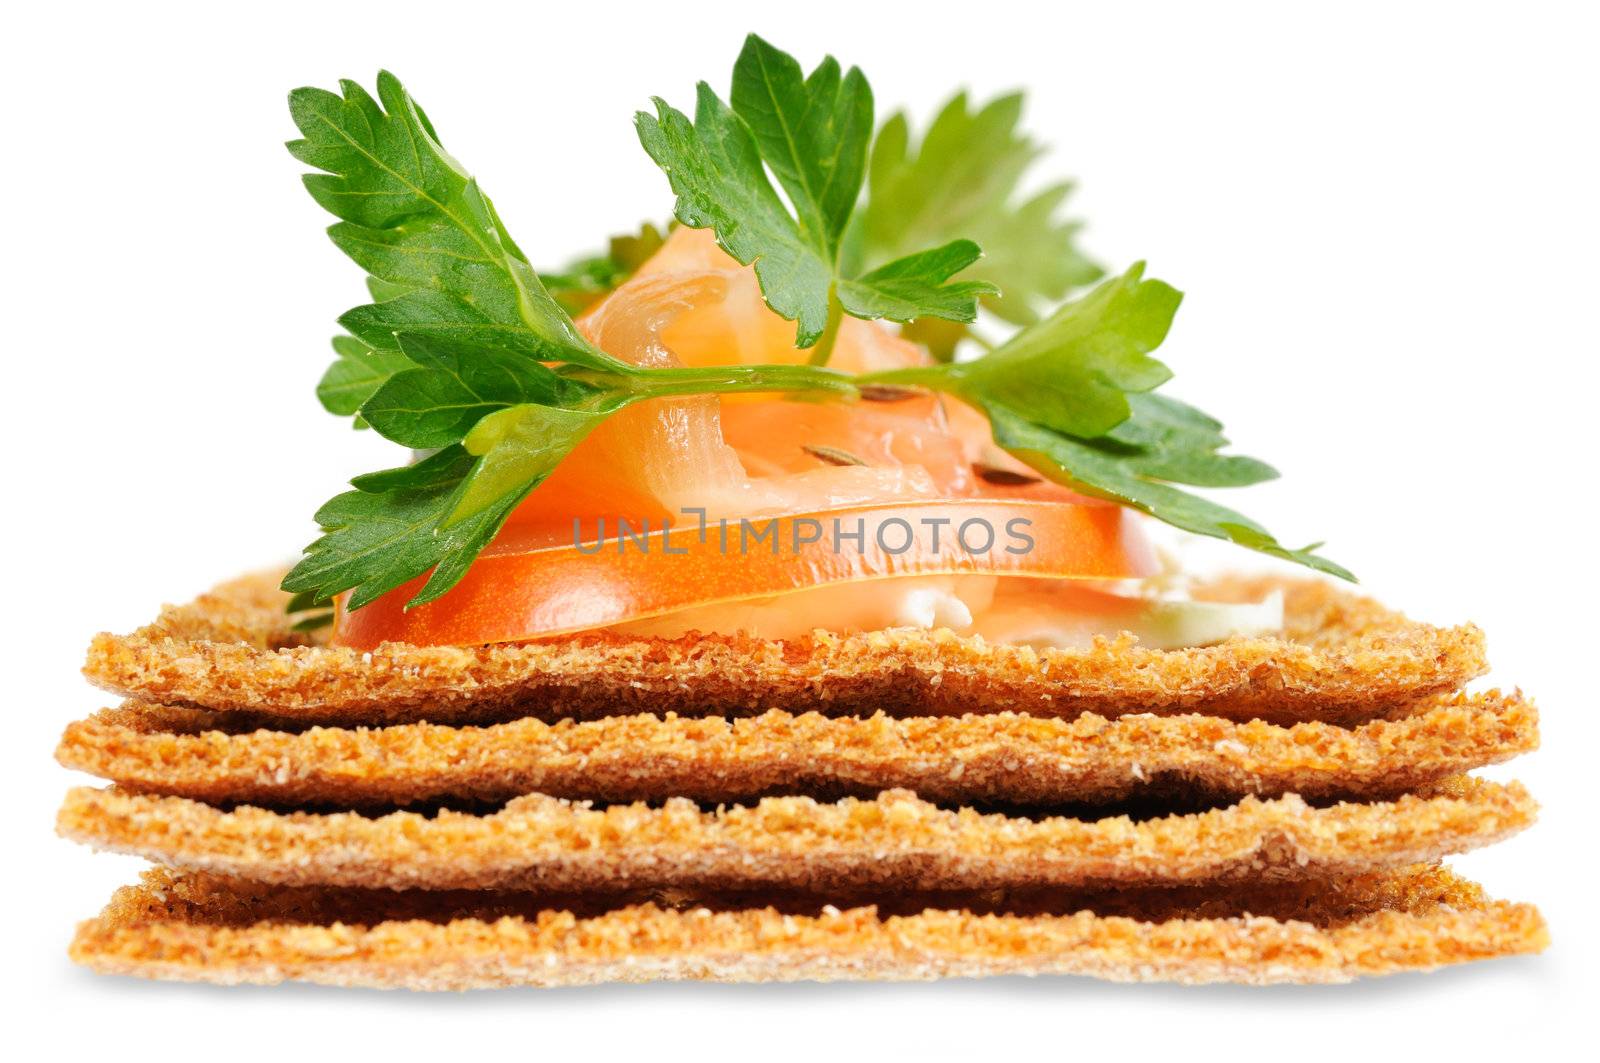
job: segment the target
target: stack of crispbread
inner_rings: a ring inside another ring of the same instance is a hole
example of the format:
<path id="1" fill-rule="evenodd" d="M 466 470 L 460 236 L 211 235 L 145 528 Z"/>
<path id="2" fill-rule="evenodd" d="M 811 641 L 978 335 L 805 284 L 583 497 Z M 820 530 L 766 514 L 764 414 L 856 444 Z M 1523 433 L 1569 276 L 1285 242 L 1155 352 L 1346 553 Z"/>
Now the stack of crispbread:
<path id="1" fill-rule="evenodd" d="M 1539 950 L 1547 934 L 1534 907 L 1491 900 L 1436 861 L 1508 836 L 1531 823 L 1535 806 L 1523 789 L 1462 774 L 1536 747 L 1536 710 L 1518 694 L 1457 692 L 1486 666 L 1479 631 L 1425 626 L 1322 583 L 1217 582 L 1203 596 L 1248 601 L 1277 586 L 1286 592 L 1287 634 L 1190 650 L 1148 651 L 1123 638 L 1080 651 L 1034 651 L 941 633 L 887 632 L 778 643 L 719 637 L 637 641 L 599 634 L 479 649 L 388 645 L 369 653 L 329 647 L 295 629 L 271 574 L 228 584 L 129 636 L 98 636 L 85 671 L 94 682 L 132 700 L 68 727 L 57 757 L 114 785 L 72 790 L 58 819 L 64 836 L 159 864 L 78 930 L 72 955 L 99 971 L 232 983 L 296 979 L 344 985 L 444 988 L 678 978 L 732 981 L 1074 973 L 1126 980 L 1324 982 Z"/>

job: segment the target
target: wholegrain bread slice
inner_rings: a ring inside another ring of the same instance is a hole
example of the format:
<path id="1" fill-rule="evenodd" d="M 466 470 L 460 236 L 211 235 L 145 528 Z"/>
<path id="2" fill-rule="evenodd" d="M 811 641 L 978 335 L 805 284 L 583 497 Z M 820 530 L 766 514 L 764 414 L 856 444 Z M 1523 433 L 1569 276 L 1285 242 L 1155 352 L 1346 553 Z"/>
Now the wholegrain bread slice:
<path id="1" fill-rule="evenodd" d="M 1522 787 L 1459 777 L 1423 794 L 1382 802 L 1310 806 L 1296 794 L 1265 801 L 1250 796 L 1227 808 L 1137 820 L 1125 815 L 1086 819 L 1057 816 L 1027 817 L 941 809 L 904 790 L 826 804 L 807 797 L 770 797 L 751 805 L 704 809 L 683 798 L 600 808 L 538 794 L 519 797 L 492 814 L 395 812 L 375 817 L 354 813 L 279 812 L 248 806 L 227 810 L 191 800 L 88 788 L 71 790 L 57 820 L 61 835 L 103 849 L 140 855 L 161 864 L 287 885 L 317 884 L 381 888 L 605 890 L 662 885 L 715 889 L 786 887 L 820 890 L 868 886 L 907 889 L 974 889 L 1014 886 L 1102 886 L 1352 874 L 1426 860 L 1492 843 L 1529 825 L 1537 807 Z"/>
<path id="2" fill-rule="evenodd" d="M 1319 722 L 1282 726 L 1199 715 L 1054 718 L 1008 713 L 954 717 L 840 717 L 775 711 L 740 719 L 639 715 L 550 724 L 530 717 L 485 727 L 415 723 L 379 728 L 314 727 L 300 732 L 259 728 L 235 715 L 130 703 L 68 726 L 56 754 L 62 765 L 107 778 L 126 790 L 183 796 L 205 801 L 361 807 L 400 806 L 447 797 L 496 802 L 531 793 L 614 802 L 683 797 L 702 802 L 732 802 L 784 791 L 831 798 L 905 788 L 931 801 L 1024 804 L 1096 803 L 1159 797 L 1218 800 L 1297 793 L 1308 799 L 1391 797 L 1537 747 L 1537 710 L 1520 694 L 1441 695 L 1402 720 L 1372 721 L 1350 729 Z"/>
<path id="3" fill-rule="evenodd" d="M 226 584 L 189 605 L 166 608 L 156 622 L 128 636 L 101 634 L 91 644 L 84 674 L 101 687 L 144 702 L 252 713 L 319 723 L 486 722 L 524 716 L 552 719 L 674 712 L 684 715 L 753 715 L 769 709 L 847 714 L 936 715 L 1010 711 L 1052 716 L 1203 713 L 1241 720 L 1357 722 L 1400 712 L 1421 698 L 1455 690 L 1485 670 L 1483 635 L 1473 626 L 1440 628 L 1410 620 L 1375 603 L 1322 582 L 1267 579 L 1217 581 L 1198 593 L 1219 600 L 1257 600 L 1277 588 L 1286 594 L 1284 637 L 1233 639 L 1217 646 L 1178 650 L 1145 649 L 1127 635 L 1073 651 L 997 645 L 943 631 L 897 630 L 850 635 L 817 634 L 783 643 L 728 635 L 657 639 L 593 633 L 518 644 L 471 647 L 423 647 L 392 642 L 368 653 L 318 644 L 319 635 L 294 632 L 273 572 Z"/>
<path id="4" fill-rule="evenodd" d="M 1003 903 L 967 908 L 958 901 L 893 915 L 872 907 L 824 907 L 798 913 L 748 899 L 741 908 L 691 894 L 599 911 L 544 907 L 537 897 L 276 887 L 158 869 L 118 893 L 100 916 L 81 925 L 70 949 L 73 959 L 103 973 L 228 984 L 298 980 L 334 985 L 428 990 L 689 979 L 734 982 L 813 980 L 918 980 L 954 976 L 1077 974 L 1124 981 L 1330 982 L 1540 951 L 1547 943 L 1545 924 L 1533 906 L 1489 900 L 1480 888 L 1438 867 L 1415 867 L 1341 880 L 1204 892 L 1173 890 L 1059 898 L 1054 910 L 1009 911 Z"/>

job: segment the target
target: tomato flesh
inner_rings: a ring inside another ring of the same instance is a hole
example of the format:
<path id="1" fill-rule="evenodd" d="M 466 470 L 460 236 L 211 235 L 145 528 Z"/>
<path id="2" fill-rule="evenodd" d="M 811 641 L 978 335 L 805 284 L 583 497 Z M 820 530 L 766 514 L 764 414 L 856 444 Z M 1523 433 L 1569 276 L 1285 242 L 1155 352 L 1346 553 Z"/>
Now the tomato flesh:
<path id="1" fill-rule="evenodd" d="M 597 628 L 710 603 L 768 597 L 804 588 L 913 575 L 978 574 L 1105 580 L 1136 578 L 1152 574 L 1158 566 L 1130 513 L 1110 504 L 995 500 L 963 500 L 903 503 L 706 524 L 704 540 L 694 519 L 664 532 L 654 524 L 646 537 L 620 536 L 608 524 L 603 540 L 588 526 L 584 545 L 531 545 L 513 532 L 503 535 L 472 566 L 461 582 L 441 599 L 407 610 L 405 605 L 425 581 L 420 577 L 354 612 L 339 608 L 334 638 L 336 644 L 366 650 L 392 640 L 421 645 L 470 645 L 518 641 Z"/>

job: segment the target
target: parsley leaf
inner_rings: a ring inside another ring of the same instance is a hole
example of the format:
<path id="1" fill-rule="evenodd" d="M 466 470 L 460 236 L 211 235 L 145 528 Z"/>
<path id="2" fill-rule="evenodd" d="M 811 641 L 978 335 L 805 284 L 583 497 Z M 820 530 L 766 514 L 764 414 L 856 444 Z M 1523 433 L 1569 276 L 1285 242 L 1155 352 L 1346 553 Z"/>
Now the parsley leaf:
<path id="1" fill-rule="evenodd" d="M 839 241 L 857 199 L 864 176 L 873 122 L 873 97 L 864 75 L 855 66 L 843 75 L 835 58 L 827 55 L 809 76 L 804 76 L 797 60 L 754 35 L 749 36 L 735 65 L 730 96 L 732 108 L 753 135 L 761 155 L 794 205 L 801 236 L 830 262 L 837 259 Z"/>
<path id="2" fill-rule="evenodd" d="M 1164 339 L 1182 297 L 1179 292 L 1159 280 L 1144 280 L 1142 262 L 1033 326 L 1023 329 L 990 354 L 972 361 L 941 366 L 938 371 L 951 380 L 951 389 L 982 402 L 1003 405 L 1046 427 L 1085 437 L 1101 436 L 1129 418 L 1128 394 L 1149 391 L 1172 377 L 1167 367 L 1149 355 Z"/>
<path id="3" fill-rule="evenodd" d="M 339 358 L 328 368 L 315 391 L 325 410 L 341 416 L 351 416 L 394 374 L 412 366 L 411 361 L 402 354 L 375 350 L 354 337 L 345 335 L 333 338 L 332 345 Z"/>
<path id="4" fill-rule="evenodd" d="M 1347 579 L 1354 579 L 1343 567 L 1306 549 L 1288 550 L 1262 527 L 1239 513 L 1173 486 L 1177 484 L 1207 487 L 1243 486 L 1277 477 L 1276 471 L 1254 458 L 1216 453 L 1227 443 L 1218 421 L 1187 404 L 1151 392 L 1171 377 L 1170 369 L 1149 354 L 1164 340 L 1182 295 L 1164 282 L 1144 278 L 1142 262 L 1014 336 L 994 351 L 973 361 L 891 371 L 863 378 L 886 383 L 909 383 L 951 393 L 981 409 L 990 420 L 994 441 L 1043 475 L 1088 494 L 1126 504 L 1181 529 L 1223 539 Z"/>
<path id="5" fill-rule="evenodd" d="M 390 590 L 433 569 L 434 574 L 418 599 L 442 583 L 434 596 L 451 586 L 492 537 L 521 497 L 509 498 L 444 532 L 440 529 L 476 459 L 456 444 L 414 466 L 357 479 L 357 489 L 334 497 L 318 511 L 315 518 L 325 533 L 308 547 L 304 557 L 286 576 L 281 586 L 287 591 L 324 598 L 349 589 L 348 608 L 359 608 Z"/>
<path id="6" fill-rule="evenodd" d="M 1020 93 L 1001 96 L 974 110 L 963 91 L 943 107 L 920 140 L 915 142 L 906 114 L 897 112 L 884 123 L 874 143 L 868 175 L 868 197 L 850 236 L 854 254 L 869 263 L 887 261 L 917 247 L 961 237 L 978 241 L 986 257 L 972 267 L 971 277 L 993 283 L 999 291 L 983 296 L 983 306 L 1007 322 L 1025 325 L 1037 321 L 1041 304 L 1058 301 L 1070 291 L 1099 279 L 1103 271 L 1075 246 L 1080 223 L 1059 218 L 1059 208 L 1073 188 L 1070 183 L 1054 184 L 1021 199 L 1019 185 L 1042 149 L 1018 129 L 1024 99 Z M 947 358 L 962 330 L 946 329 L 933 353 Z"/>
<path id="7" fill-rule="evenodd" d="M 968 282 L 945 284 L 945 280 L 978 260 L 983 255 L 978 245 L 969 240 L 957 240 L 943 246 L 903 257 L 854 279 L 841 280 L 838 285 L 838 296 L 845 310 L 856 317 L 905 321 L 924 315 L 956 321 L 966 320 L 971 308 L 972 296 L 982 288 Z"/>
<path id="8" fill-rule="evenodd" d="M 1213 487 L 1230 475 L 1246 477 L 1222 484 L 1228 486 L 1273 478 L 1276 472 L 1252 459 L 1217 455 L 1208 449 L 1180 451 L 1181 461 L 1173 462 L 1173 453 L 1134 447 L 1120 447 L 1103 440 L 1084 440 L 1030 423 L 1004 406 L 987 406 L 995 441 L 1045 476 L 1097 496 L 1128 505 L 1169 524 L 1194 533 L 1221 539 L 1351 581 L 1355 576 L 1335 562 L 1315 554 L 1316 544 L 1296 551 L 1283 546 L 1261 526 L 1233 510 L 1174 487 L 1169 481 Z"/>
<path id="9" fill-rule="evenodd" d="M 735 65 L 730 108 L 704 81 L 698 86 L 694 121 L 657 97 L 655 115 L 639 112 L 635 123 L 642 146 L 664 171 L 677 198 L 675 214 L 684 225 L 713 229 L 722 247 L 743 264 L 754 264 L 768 306 L 797 325 L 797 346 L 816 349 L 812 360 L 825 363 L 841 314 L 906 322 L 923 315 L 967 322 L 975 319 L 977 298 L 995 289 L 982 281 L 950 282 L 950 277 L 976 259 L 979 251 L 970 241 L 950 241 L 940 248 L 903 255 L 866 274 L 842 268 L 842 238 L 860 193 L 871 134 L 873 105 L 870 88 L 856 67 L 842 75 L 837 61 L 828 56 L 806 77 L 795 59 L 751 34 Z M 769 167 L 795 207 L 792 215 L 766 176 Z"/>
<path id="10" fill-rule="evenodd" d="M 593 404 L 606 390 L 555 371 L 544 362 L 612 374 L 620 382 L 634 369 L 591 346 L 543 285 L 477 185 L 442 147 L 431 123 L 392 74 L 379 73 L 377 100 L 353 82 L 341 82 L 342 96 L 310 87 L 291 92 L 289 109 L 304 138 L 288 144 L 292 155 L 324 172 L 305 175 L 304 184 L 317 202 L 341 219 L 329 229 L 330 238 L 368 273 L 374 303 L 347 312 L 340 321 L 352 334 L 334 340 L 338 358 L 318 388 L 323 405 L 405 446 L 443 450 L 419 464 L 356 478 L 352 490 L 332 499 L 316 516 L 325 533 L 284 580 L 284 588 L 322 600 L 349 589 L 353 608 L 431 569 L 432 575 L 415 602 L 430 600 L 451 587 L 521 499 L 548 475 L 507 447 L 472 449 L 462 443 L 497 412 L 552 407 L 556 421 L 567 415 L 561 404 Z M 544 441 L 550 469 L 582 436 L 570 432 Z M 578 418 L 591 426 L 602 414 L 594 410 Z"/>
<path id="11" fill-rule="evenodd" d="M 362 417 L 383 437 L 414 449 L 433 449 L 461 441 L 483 417 L 505 408 L 531 402 L 579 402 L 594 390 L 558 374 L 539 361 L 497 348 L 443 343 L 436 337 L 420 337 L 401 333 L 396 339 L 412 367 L 393 375 L 360 407 Z"/>
<path id="12" fill-rule="evenodd" d="M 304 175 L 303 184 L 318 203 L 341 220 L 327 231 L 336 245 L 380 282 L 388 299 L 348 311 L 339 321 L 375 351 L 398 351 L 395 333 L 427 334 L 520 352 L 535 358 L 610 368 L 617 363 L 590 346 L 541 283 L 477 184 L 442 147 L 430 123 L 393 74 L 379 72 L 377 101 L 355 82 L 341 81 L 342 96 L 316 88 L 299 88 L 289 95 L 291 115 L 304 137 L 287 145 L 294 157 L 324 172 Z"/>
<path id="13" fill-rule="evenodd" d="M 465 438 L 464 449 L 480 458 L 464 482 L 460 498 L 446 520 L 446 528 L 509 495 L 519 498 L 550 475 L 567 454 L 610 414 L 636 400 L 633 396 L 613 392 L 584 408 L 576 409 L 529 403 L 510 407 L 482 419 Z"/>
<path id="14" fill-rule="evenodd" d="M 1141 475 L 1203 487 L 1241 487 L 1277 478 L 1276 469 L 1256 459 L 1238 455 L 1222 455 L 1215 453 L 1229 442 L 1221 433 L 1221 423 L 1191 406 L 1163 395 L 1149 393 L 1129 395 L 1130 417 L 1106 434 L 1102 446 L 1111 451 L 1135 455 Z"/>
<path id="15" fill-rule="evenodd" d="M 584 412 L 527 404 L 511 406 L 481 419 L 463 443 L 453 443 L 419 463 L 355 478 L 352 491 L 333 497 L 315 516 L 324 533 L 283 580 L 283 589 L 297 594 L 297 602 L 321 602 L 342 591 L 351 591 L 348 607 L 354 609 L 431 570 L 429 578 L 407 607 L 433 601 L 455 585 L 515 508 L 604 417 L 626 403 L 626 399 Z"/>

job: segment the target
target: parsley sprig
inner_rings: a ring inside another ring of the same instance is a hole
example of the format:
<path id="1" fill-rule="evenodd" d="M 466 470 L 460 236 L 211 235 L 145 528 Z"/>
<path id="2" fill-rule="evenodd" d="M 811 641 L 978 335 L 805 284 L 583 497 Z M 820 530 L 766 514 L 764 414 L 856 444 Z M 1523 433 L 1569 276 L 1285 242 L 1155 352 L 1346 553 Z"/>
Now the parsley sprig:
<path id="1" fill-rule="evenodd" d="M 949 279 L 978 260 L 982 251 L 972 239 L 961 238 L 903 254 L 866 272 L 845 269 L 842 240 L 860 196 L 873 129 L 873 98 L 866 80 L 857 67 L 842 75 L 837 61 L 828 56 L 807 76 L 795 59 L 751 34 L 736 62 L 729 106 L 703 81 L 698 86 L 694 120 L 656 97 L 656 115 L 640 112 L 635 122 L 641 144 L 668 177 L 677 199 L 675 215 L 686 226 L 714 229 L 720 245 L 742 264 L 753 264 L 769 307 L 797 324 L 797 347 L 813 349 L 812 363 L 826 364 L 843 315 L 903 322 L 927 316 L 965 323 L 975 320 L 978 297 L 998 291 L 991 283 Z M 766 176 L 773 173 L 793 206 L 792 214 Z"/>
<path id="2" fill-rule="evenodd" d="M 307 88 L 290 94 L 291 113 L 303 136 L 289 150 L 318 171 L 304 177 L 312 197 L 338 218 L 329 237 L 368 274 L 373 301 L 344 313 L 336 360 L 317 389 L 324 406 L 405 447 L 432 452 L 422 461 L 358 477 L 315 515 L 323 531 L 283 582 L 303 610 L 347 592 L 351 609 L 426 574 L 412 605 L 434 600 L 454 586 L 516 508 L 599 423 L 627 406 L 672 395 L 790 392 L 839 401 L 891 401 L 919 388 L 954 395 L 986 412 L 998 443 L 1045 476 L 1178 525 L 1349 579 L 1349 573 L 1311 550 L 1289 550 L 1249 518 L 1174 486 L 1239 486 L 1277 475 L 1259 460 L 1224 454 L 1219 422 L 1154 390 L 1172 375 L 1151 353 L 1164 340 L 1181 296 L 1136 266 L 1027 326 L 979 359 L 852 376 L 823 365 L 843 313 L 868 319 L 972 321 L 978 299 L 997 297 L 995 284 L 950 278 L 979 259 L 978 244 L 961 236 L 925 250 L 904 250 L 908 232 L 939 237 L 936 205 L 970 177 L 939 179 L 935 164 L 948 131 L 928 135 L 914 164 L 899 148 L 886 155 L 886 171 L 910 166 L 894 226 L 858 210 L 872 125 L 872 99 L 864 76 L 828 58 L 804 77 L 796 60 L 752 36 L 736 64 L 731 108 L 702 83 L 693 122 L 661 101 L 637 122 L 641 142 L 672 182 L 681 224 L 712 228 L 730 254 L 755 267 L 767 304 L 797 323 L 797 346 L 812 348 L 811 364 L 641 368 L 614 358 L 585 340 L 567 311 L 636 267 L 652 230 L 545 285 L 478 184 L 444 148 L 429 118 L 391 74 L 380 73 L 376 98 L 351 81 L 338 94 Z M 1081 258 L 1041 273 L 1050 246 L 1071 260 L 1070 229 L 1056 225 L 999 257 L 1019 286 L 1009 314 L 1023 321 L 1040 298 L 1088 275 Z M 986 206 L 969 217 L 979 231 L 1002 235 L 1017 173 L 1033 154 L 1015 135 L 1009 106 L 967 117 L 964 103 L 956 114 L 996 144 L 1004 174 L 987 185 Z M 897 255 L 862 273 L 855 241 Z M 1047 217 L 1060 197 L 1049 197 L 1022 205 L 1019 214 Z"/>
<path id="3" fill-rule="evenodd" d="M 1040 318 L 1042 308 L 1099 279 L 1104 271 L 1076 246 L 1080 223 L 1058 216 L 1073 187 L 1070 182 L 1054 183 L 1023 197 L 1019 186 L 1043 150 L 1019 128 L 1023 104 L 1021 93 L 1007 94 L 975 108 L 964 91 L 950 99 L 919 138 L 904 111 L 892 115 L 878 132 L 872 150 L 868 174 L 868 196 L 846 239 L 853 255 L 871 265 L 889 260 L 917 246 L 963 237 L 977 241 L 985 254 L 966 274 L 974 279 L 991 282 L 997 290 L 981 297 L 981 305 L 1001 320 L 1014 325 L 1031 325 Z M 924 321 L 912 323 L 905 331 L 942 360 L 950 360 L 956 343 L 969 333 L 964 324 Z"/>

